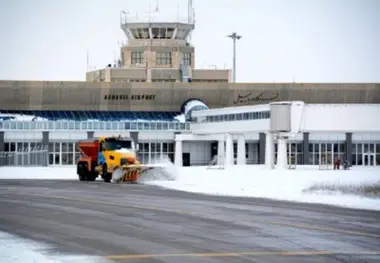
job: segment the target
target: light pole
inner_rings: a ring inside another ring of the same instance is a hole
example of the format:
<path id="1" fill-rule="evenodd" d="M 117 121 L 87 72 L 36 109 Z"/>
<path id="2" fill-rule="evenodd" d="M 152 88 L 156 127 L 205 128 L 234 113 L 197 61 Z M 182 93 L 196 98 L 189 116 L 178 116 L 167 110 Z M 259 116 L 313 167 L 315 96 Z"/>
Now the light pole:
<path id="1" fill-rule="evenodd" d="M 242 38 L 243 37 L 239 35 L 235 32 L 234 32 L 230 35 L 228 35 L 228 37 L 233 39 L 233 81 L 235 84 L 236 80 L 236 40 L 238 40 Z"/>

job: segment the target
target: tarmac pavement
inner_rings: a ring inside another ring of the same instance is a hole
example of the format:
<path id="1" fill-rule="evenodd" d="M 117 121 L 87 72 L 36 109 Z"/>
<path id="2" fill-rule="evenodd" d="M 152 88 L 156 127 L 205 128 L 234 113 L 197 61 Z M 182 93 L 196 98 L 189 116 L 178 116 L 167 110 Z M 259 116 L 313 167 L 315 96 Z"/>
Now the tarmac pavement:
<path id="1" fill-rule="evenodd" d="M 209 263 L 222 262 L 258 262 L 262 263 L 293 262 L 341 262 L 380 262 L 380 215 L 378 211 L 357 210 L 324 205 L 276 201 L 253 198 L 240 198 L 202 195 L 164 189 L 152 186 L 132 184 L 108 184 L 101 181 L 91 182 L 44 180 L 0 180 L 0 230 L 26 238 L 50 244 L 54 247 L 54 252 L 66 253 L 70 255 L 97 255 L 114 262 L 183 262 L 205 262 Z"/>

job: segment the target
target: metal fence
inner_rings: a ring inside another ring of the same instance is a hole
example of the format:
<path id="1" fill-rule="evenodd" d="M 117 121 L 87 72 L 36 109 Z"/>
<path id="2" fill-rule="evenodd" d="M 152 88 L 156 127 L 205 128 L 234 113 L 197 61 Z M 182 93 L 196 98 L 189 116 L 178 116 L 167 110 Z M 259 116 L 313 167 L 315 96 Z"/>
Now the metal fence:
<path id="1" fill-rule="evenodd" d="M 39 146 L 41 147 L 27 148 L 12 152 L 0 152 L 0 166 L 48 166 L 48 147 Z"/>

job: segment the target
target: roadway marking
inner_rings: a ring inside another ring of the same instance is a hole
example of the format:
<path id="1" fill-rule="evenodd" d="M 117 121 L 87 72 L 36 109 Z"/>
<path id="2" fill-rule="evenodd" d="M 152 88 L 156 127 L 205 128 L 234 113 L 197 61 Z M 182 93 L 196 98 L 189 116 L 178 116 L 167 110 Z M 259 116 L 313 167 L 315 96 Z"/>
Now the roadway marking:
<path id="1" fill-rule="evenodd" d="M 199 253 L 185 253 L 151 254 L 137 254 L 113 255 L 105 256 L 104 258 L 112 260 L 121 260 L 144 259 L 160 258 L 171 257 L 200 257 L 204 258 L 209 257 L 231 257 L 254 256 L 310 256 L 333 255 L 380 255 L 380 251 L 362 251 L 354 252 L 332 251 L 254 251 L 250 252 L 221 252 Z"/>
<path id="2" fill-rule="evenodd" d="M 268 224 L 282 226 L 292 227 L 300 229 L 306 229 L 324 231 L 334 233 L 346 234 L 351 235 L 371 237 L 380 238 L 379 234 L 368 233 L 362 232 L 339 229 L 320 226 L 308 225 L 295 223 L 281 222 L 276 221 L 264 220 L 259 219 L 259 220 L 256 219 L 252 222 L 256 222 Z M 174 213 L 185 215 L 198 215 L 202 216 L 202 214 L 197 212 L 190 212 L 179 210 L 170 209 L 148 206 L 144 206 L 129 204 L 117 203 L 113 203 L 110 205 L 128 208 L 133 208 L 149 210 L 154 211 Z M 98 200 L 92 200 L 59 196 L 39 195 L 41 194 L 28 193 L 27 195 L 47 198 L 51 198 L 70 201 L 84 202 L 96 204 L 100 204 L 109 205 L 111 203 Z"/>

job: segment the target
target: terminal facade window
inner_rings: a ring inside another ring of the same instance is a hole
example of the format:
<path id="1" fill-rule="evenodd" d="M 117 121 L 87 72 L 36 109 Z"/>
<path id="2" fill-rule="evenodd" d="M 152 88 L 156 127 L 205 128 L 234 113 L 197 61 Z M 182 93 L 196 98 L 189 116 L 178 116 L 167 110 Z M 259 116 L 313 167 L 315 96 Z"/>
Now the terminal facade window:
<path id="1" fill-rule="evenodd" d="M 183 53 L 183 57 L 182 62 L 184 65 L 191 65 L 191 53 Z"/>
<path id="2" fill-rule="evenodd" d="M 172 63 L 172 57 L 171 52 L 157 52 L 156 55 L 156 64 L 159 65 L 171 65 Z"/>
<path id="3" fill-rule="evenodd" d="M 144 62 L 144 53 L 142 52 L 131 52 L 131 64 L 143 64 Z"/>
<path id="4" fill-rule="evenodd" d="M 353 143 L 352 146 L 352 165 L 366 165 L 364 166 L 380 165 L 380 143 L 369 143 L 365 142 L 367 143 Z"/>
<path id="5" fill-rule="evenodd" d="M 76 163 L 75 161 L 79 159 L 80 155 L 78 145 L 74 142 L 50 142 L 49 145 L 49 165 L 72 165 Z"/>
<path id="6" fill-rule="evenodd" d="M 249 120 L 268 119 L 270 118 L 270 112 L 268 111 L 261 111 L 259 112 L 249 112 L 243 113 L 227 114 L 211 116 L 207 116 L 206 118 L 206 122 L 219 122 L 234 121 Z"/>
<path id="7" fill-rule="evenodd" d="M 173 162 L 174 162 L 174 143 L 170 142 L 161 142 L 158 141 L 154 142 L 149 142 L 139 143 L 139 158 L 141 163 L 144 164 L 151 163 L 157 160 L 168 158 Z"/>

